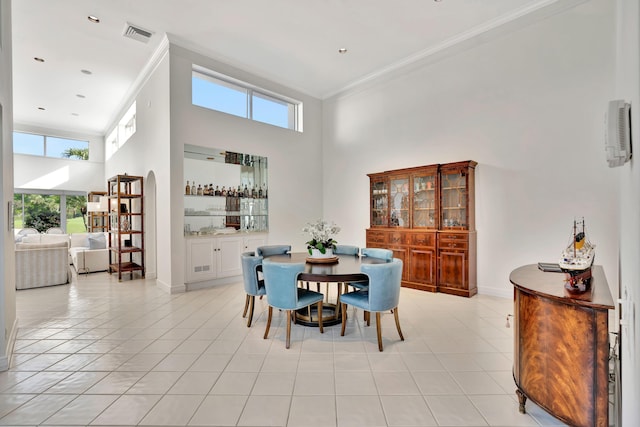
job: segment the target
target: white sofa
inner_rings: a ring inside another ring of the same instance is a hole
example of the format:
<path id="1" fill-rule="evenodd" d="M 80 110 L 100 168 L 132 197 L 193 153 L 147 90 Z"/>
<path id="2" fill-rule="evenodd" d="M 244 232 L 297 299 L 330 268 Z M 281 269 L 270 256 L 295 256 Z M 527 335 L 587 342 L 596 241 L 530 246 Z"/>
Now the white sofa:
<path id="1" fill-rule="evenodd" d="M 16 289 L 28 289 L 69 283 L 68 245 L 67 241 L 62 240 L 57 242 L 41 243 L 28 243 L 22 242 L 16 243 L 15 249 L 16 269 Z"/>
<path id="2" fill-rule="evenodd" d="M 64 242 L 69 245 L 69 234 L 47 234 L 39 233 L 37 234 L 31 234 L 23 235 L 17 243 L 42 244 L 55 243 Z"/>
<path id="3" fill-rule="evenodd" d="M 70 241 L 69 254 L 73 265 L 77 273 L 85 273 L 103 271 L 107 270 L 109 265 L 108 249 L 106 242 L 106 233 L 74 233 L 70 235 Z"/>

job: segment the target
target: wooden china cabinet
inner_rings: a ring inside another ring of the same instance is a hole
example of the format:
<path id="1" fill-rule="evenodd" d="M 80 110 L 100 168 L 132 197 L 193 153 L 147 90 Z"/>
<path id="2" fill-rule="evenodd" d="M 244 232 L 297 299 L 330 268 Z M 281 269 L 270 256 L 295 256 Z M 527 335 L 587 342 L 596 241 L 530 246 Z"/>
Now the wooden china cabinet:
<path id="1" fill-rule="evenodd" d="M 469 297 L 477 294 L 476 277 L 476 257 L 474 175 L 476 161 L 466 161 L 454 163 L 432 165 L 368 174 L 370 181 L 370 227 L 366 233 L 366 247 L 388 248 L 394 252 L 394 257 L 402 259 L 404 264 L 402 280 L 402 286 L 435 292 L 439 291 Z"/>

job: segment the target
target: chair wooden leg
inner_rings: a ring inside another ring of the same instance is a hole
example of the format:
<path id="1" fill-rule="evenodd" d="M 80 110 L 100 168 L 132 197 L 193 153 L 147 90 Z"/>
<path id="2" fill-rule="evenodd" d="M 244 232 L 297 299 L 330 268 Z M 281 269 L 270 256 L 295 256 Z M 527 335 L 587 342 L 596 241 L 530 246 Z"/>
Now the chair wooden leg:
<path id="1" fill-rule="evenodd" d="M 245 302 L 244 309 L 242 317 L 244 318 L 246 315 L 248 310 L 249 304 L 250 296 L 248 293 L 246 296 Z"/>
<path id="2" fill-rule="evenodd" d="M 341 304 L 342 316 L 341 335 L 342 336 L 344 336 L 346 324 L 346 308 L 347 310 L 346 304 L 342 303 Z"/>
<path id="3" fill-rule="evenodd" d="M 287 310 L 287 316 L 286 321 L 287 325 L 286 332 L 286 348 L 289 349 L 290 347 L 290 341 L 291 325 L 291 321 L 292 311 L 291 310 Z"/>
<path id="4" fill-rule="evenodd" d="M 395 321 L 398 333 L 402 341 L 404 341 L 404 337 L 401 330 L 398 313 L 398 308 L 396 307 L 393 311 L 394 313 Z"/>
<path id="5" fill-rule="evenodd" d="M 273 307 L 269 306 L 268 311 L 268 316 L 265 332 L 263 339 L 264 338 L 265 340 L 268 336 L 269 331 L 272 318 Z"/>
<path id="6" fill-rule="evenodd" d="M 252 319 L 254 312 L 255 296 L 252 295 L 250 298 L 249 310 L 249 314 L 247 323 L 247 327 L 250 327 L 252 322 Z"/>
<path id="7" fill-rule="evenodd" d="M 319 327 L 320 333 L 323 333 L 323 323 L 322 319 L 323 307 L 323 303 L 324 302 L 320 301 L 318 303 L 318 317 Z"/>
<path id="8" fill-rule="evenodd" d="M 370 326 L 370 321 L 371 317 L 370 314 L 372 314 L 368 311 L 364 311 L 366 312 L 364 314 L 367 325 L 368 326 Z"/>
<path id="9" fill-rule="evenodd" d="M 379 351 L 382 352 L 383 350 L 382 338 L 381 331 L 381 319 L 380 312 L 376 312 L 376 319 L 377 335 Z"/>

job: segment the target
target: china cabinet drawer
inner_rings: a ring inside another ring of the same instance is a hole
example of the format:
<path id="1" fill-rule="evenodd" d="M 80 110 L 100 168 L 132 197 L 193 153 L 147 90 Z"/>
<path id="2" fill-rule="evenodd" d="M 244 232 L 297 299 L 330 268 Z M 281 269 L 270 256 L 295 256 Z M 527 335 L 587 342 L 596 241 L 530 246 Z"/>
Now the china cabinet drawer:
<path id="1" fill-rule="evenodd" d="M 435 247 L 436 239 L 436 233 L 415 233 L 410 235 L 410 244 L 416 246 L 420 246 Z"/>
<path id="2" fill-rule="evenodd" d="M 388 244 L 391 245 L 403 245 L 407 244 L 407 234 L 403 232 L 390 232 L 388 236 Z"/>
<path id="3" fill-rule="evenodd" d="M 367 234 L 366 238 L 368 247 L 369 246 L 380 245 L 385 245 L 387 242 L 387 233 L 383 231 L 379 231 L 367 230 Z"/>
<path id="4" fill-rule="evenodd" d="M 440 233 L 439 236 L 439 240 L 442 245 L 442 243 L 455 242 L 467 242 L 468 240 L 468 234 L 464 233 Z"/>
<path id="5" fill-rule="evenodd" d="M 439 249 L 450 249 L 467 250 L 468 248 L 468 244 L 465 240 L 465 242 L 459 241 L 446 241 L 442 242 L 441 240 L 439 247 Z"/>

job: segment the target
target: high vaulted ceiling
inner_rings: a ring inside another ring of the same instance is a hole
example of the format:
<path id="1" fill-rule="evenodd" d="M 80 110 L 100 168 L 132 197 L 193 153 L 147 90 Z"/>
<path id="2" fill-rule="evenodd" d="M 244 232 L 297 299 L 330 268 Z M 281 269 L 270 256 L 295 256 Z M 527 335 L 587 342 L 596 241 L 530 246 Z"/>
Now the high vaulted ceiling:
<path id="1" fill-rule="evenodd" d="M 131 91 L 137 78 L 167 33 L 172 42 L 204 53 L 213 58 L 322 99 L 372 77 L 529 14 L 564 3 L 577 3 L 575 0 L 217 0 L 12 0 L 14 117 L 16 123 L 90 134 L 103 134 Z M 147 43 L 123 37 L 127 22 L 154 33 Z M 99 17 L 100 23 L 92 23 L 87 18 L 90 14 Z M 348 49 L 347 53 L 339 54 L 340 47 Z"/>

